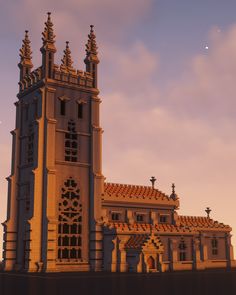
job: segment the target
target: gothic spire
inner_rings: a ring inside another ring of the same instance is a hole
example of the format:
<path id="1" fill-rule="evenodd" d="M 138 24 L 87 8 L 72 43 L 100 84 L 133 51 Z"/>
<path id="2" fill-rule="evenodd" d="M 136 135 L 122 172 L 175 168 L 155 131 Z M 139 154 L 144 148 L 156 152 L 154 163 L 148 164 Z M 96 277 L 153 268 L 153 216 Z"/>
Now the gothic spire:
<path id="1" fill-rule="evenodd" d="M 42 34 L 43 36 L 42 38 L 43 42 L 43 46 L 47 46 L 45 45 L 49 44 L 53 45 L 55 43 L 55 39 L 56 35 L 55 37 L 53 29 L 53 24 L 51 20 L 51 12 L 48 12 L 48 15 L 47 22 L 45 22 L 45 26 L 44 31 Z"/>
<path id="2" fill-rule="evenodd" d="M 94 27 L 92 24 L 90 27 L 90 32 L 88 36 L 88 40 L 86 46 L 86 56 L 84 61 L 86 65 L 86 72 L 92 73 L 91 74 L 93 78 L 93 87 L 96 88 L 97 88 L 97 66 L 99 62 L 99 60 L 97 54 L 98 54 L 97 50 L 98 48 L 96 42 L 96 36 L 94 32 Z"/>
<path id="3" fill-rule="evenodd" d="M 47 20 L 45 24 L 44 32 L 42 33 L 43 37 L 42 36 L 43 45 L 40 50 L 41 50 L 42 54 L 42 67 L 43 77 L 47 78 L 51 78 L 53 77 L 54 63 L 54 55 L 56 51 L 56 48 L 54 44 L 55 42 L 55 37 L 53 28 L 53 24 L 51 20 L 51 14 L 49 11 Z"/>
<path id="4" fill-rule="evenodd" d="M 29 65 L 29 63 L 32 64 L 31 62 L 32 58 L 32 53 L 30 43 L 31 43 L 29 39 L 28 33 L 27 29 L 25 32 L 25 36 L 23 40 L 21 41 L 23 42 L 22 46 L 20 50 L 20 58 L 21 58 L 20 62 L 23 63 L 27 62 Z"/>
<path id="5" fill-rule="evenodd" d="M 64 55 L 62 59 L 61 58 L 62 63 L 60 67 L 63 70 L 71 71 L 75 71 L 72 65 L 73 63 L 71 55 L 71 51 L 69 47 L 69 41 L 66 41 L 66 47 L 64 51 Z"/>
<path id="6" fill-rule="evenodd" d="M 28 31 L 26 29 L 24 39 L 21 41 L 23 42 L 22 46 L 20 50 L 20 61 L 18 65 L 18 66 L 20 69 L 20 79 L 21 81 L 24 77 L 24 76 L 29 74 L 33 66 L 32 61 L 32 54 L 29 37 L 28 35 Z"/>
<path id="7" fill-rule="evenodd" d="M 96 42 L 96 36 L 94 32 L 94 26 L 92 25 L 90 25 L 90 32 L 88 36 L 88 40 L 86 46 L 86 51 L 87 57 L 91 55 L 93 55 L 97 56 L 97 50 L 98 48 Z"/>

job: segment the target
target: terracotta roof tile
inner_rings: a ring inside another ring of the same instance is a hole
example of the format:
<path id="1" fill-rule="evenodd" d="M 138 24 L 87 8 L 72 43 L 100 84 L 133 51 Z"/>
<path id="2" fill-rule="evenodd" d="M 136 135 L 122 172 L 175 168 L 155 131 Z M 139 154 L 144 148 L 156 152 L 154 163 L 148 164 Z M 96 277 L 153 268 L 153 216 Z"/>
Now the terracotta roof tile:
<path id="1" fill-rule="evenodd" d="M 231 231 L 231 227 L 222 223 L 217 222 L 219 221 L 214 221 L 214 220 L 207 217 L 189 216 L 180 216 L 182 215 L 178 216 L 179 224 L 181 226 L 186 227 L 191 227 L 197 229 L 215 229 L 220 228 L 224 229 L 228 231 Z"/>
<path id="2" fill-rule="evenodd" d="M 178 207 L 178 201 L 175 201 L 167 195 L 157 189 L 150 186 L 132 185 L 125 184 L 109 183 L 105 183 L 104 186 L 104 199 L 107 200 L 122 200 L 135 200 L 139 199 L 142 200 L 149 201 L 155 200 L 155 202 L 157 201 L 172 202 L 174 206 L 176 204 Z"/>

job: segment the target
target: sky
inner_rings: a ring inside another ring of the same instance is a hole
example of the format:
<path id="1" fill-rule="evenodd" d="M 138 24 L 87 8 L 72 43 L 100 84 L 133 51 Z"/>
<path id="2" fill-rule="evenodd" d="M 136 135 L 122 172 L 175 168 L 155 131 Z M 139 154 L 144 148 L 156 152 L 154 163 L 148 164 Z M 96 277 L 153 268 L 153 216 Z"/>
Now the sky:
<path id="1" fill-rule="evenodd" d="M 236 25 L 236 0 L 200 0 L 196 1 L 182 0 L 65 0 L 60 1 L 12 0 L 6 1 L 0 0 L 0 62 L 1 93 L 0 124 L 0 201 L 0 221 L 4 221 L 6 216 L 7 184 L 5 178 L 10 174 L 11 152 L 11 138 L 10 131 L 14 129 L 16 96 L 18 89 L 19 71 L 17 67 L 19 60 L 19 50 L 25 29 L 29 30 L 29 34 L 33 51 L 33 63 L 36 68 L 41 62 L 40 48 L 42 43 L 41 36 L 48 11 L 52 12 L 57 47 L 56 62 L 60 63 L 65 45 L 65 41 L 69 40 L 75 67 L 84 70 L 85 45 L 90 24 L 95 25 L 100 58 L 99 71 L 99 85 L 102 102 L 101 111 L 101 123 L 104 130 L 103 139 L 103 172 L 107 181 L 122 183 L 150 185 L 149 178 L 154 175 L 157 179 L 157 188 L 166 193 L 171 194 L 171 183 L 175 183 L 180 202 L 179 214 L 187 215 L 206 216 L 205 209 L 208 205 L 212 210 L 211 217 L 233 227 L 233 243 L 236 247 L 236 220 L 235 216 L 236 198 Z M 2 242 L 2 228 L 0 234 L 0 251 Z"/>

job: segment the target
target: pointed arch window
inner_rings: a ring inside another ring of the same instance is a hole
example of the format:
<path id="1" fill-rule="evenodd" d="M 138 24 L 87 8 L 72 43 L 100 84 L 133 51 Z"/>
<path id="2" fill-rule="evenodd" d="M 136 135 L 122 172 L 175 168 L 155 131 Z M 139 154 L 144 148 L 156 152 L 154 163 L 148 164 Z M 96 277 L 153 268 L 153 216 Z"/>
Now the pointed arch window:
<path id="1" fill-rule="evenodd" d="M 68 123 L 68 130 L 65 134 L 65 161 L 76 162 L 77 162 L 77 156 L 78 142 L 76 129 L 75 122 L 72 120 L 71 119 Z"/>
<path id="2" fill-rule="evenodd" d="M 58 223 L 58 244 L 57 242 L 58 250 L 58 259 L 61 260 L 65 259 L 69 260 L 74 259 L 81 259 L 82 233 L 82 207 L 80 195 L 80 191 L 78 185 L 72 177 L 71 177 L 65 181 L 63 186 L 61 190 L 61 193 L 58 210 L 59 210 Z"/>
<path id="3" fill-rule="evenodd" d="M 179 245 L 179 260 L 182 261 L 186 261 L 186 257 L 187 247 L 185 242 L 182 238 Z"/>

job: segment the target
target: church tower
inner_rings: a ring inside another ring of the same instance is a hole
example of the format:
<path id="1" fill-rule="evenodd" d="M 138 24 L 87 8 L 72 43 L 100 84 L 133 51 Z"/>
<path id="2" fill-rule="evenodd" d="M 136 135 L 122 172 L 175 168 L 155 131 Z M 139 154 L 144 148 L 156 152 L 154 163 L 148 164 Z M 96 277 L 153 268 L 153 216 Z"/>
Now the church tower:
<path id="1" fill-rule="evenodd" d="M 40 50 L 42 55 L 42 65 L 38 68 L 33 70 L 30 42 L 27 30 L 20 53 L 20 75 L 18 99 L 16 103 L 16 126 L 12 133 L 13 137 L 11 174 L 8 178 L 8 200 L 7 219 L 4 223 L 4 252 L 3 262 L 5 271 L 27 271 L 31 272 L 42 271 L 98 271 L 102 269 L 102 244 L 101 209 L 101 198 L 104 188 L 104 178 L 102 174 L 102 131 L 99 120 L 99 106 L 101 102 L 97 85 L 97 69 L 99 61 L 97 50 L 96 37 L 92 25 L 88 38 L 85 61 L 86 71 L 75 70 L 73 64 L 68 41 L 60 65 L 56 65 L 54 59 L 56 51 L 54 31 L 50 13 L 49 12 L 42 38 L 43 44 Z"/>

